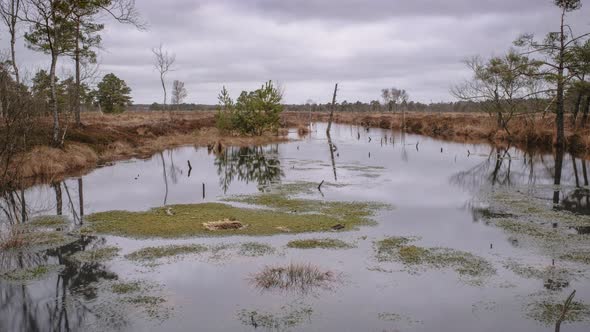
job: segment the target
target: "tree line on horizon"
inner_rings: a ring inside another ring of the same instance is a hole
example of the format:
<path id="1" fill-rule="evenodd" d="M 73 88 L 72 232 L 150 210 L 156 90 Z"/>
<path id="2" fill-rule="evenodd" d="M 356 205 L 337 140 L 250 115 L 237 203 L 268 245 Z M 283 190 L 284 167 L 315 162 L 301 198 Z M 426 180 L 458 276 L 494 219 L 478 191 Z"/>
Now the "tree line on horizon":
<path id="1" fill-rule="evenodd" d="M 0 16 L 10 35 L 10 52 L 0 66 L 0 110 L 6 121 L 15 121 L 42 108 L 42 115 L 51 115 L 53 119 L 52 143 L 57 147 L 62 143 L 66 128 L 60 127 L 60 116 L 71 114 L 77 126 L 81 125 L 80 112 L 82 107 L 90 108 L 97 107 L 106 112 L 120 112 L 130 105 L 130 88 L 113 74 L 106 75 L 93 91 L 84 81 L 85 71 L 96 62 L 96 50 L 101 44 L 101 33 L 104 28 L 103 18 L 107 16 L 120 23 L 133 25 L 140 29 L 146 28 L 136 9 L 134 0 L 0 0 Z M 453 87 L 450 92 L 460 101 L 456 102 L 425 104 L 413 101 L 405 90 L 396 88 L 382 89 L 380 99 L 368 103 L 343 101 L 337 104 L 337 111 L 395 112 L 416 111 L 460 112 L 483 111 L 496 118 L 498 128 L 509 133 L 509 123 L 516 120 L 530 123 L 537 113 L 554 113 L 556 118 L 556 145 L 565 145 L 564 124 L 566 113 L 570 113 L 573 125 L 585 126 L 590 114 L 590 42 L 587 33 L 575 35 L 567 20 L 567 14 L 581 9 L 581 0 L 554 0 L 554 4 L 560 10 L 559 31 L 551 32 L 539 40 L 529 33 L 519 36 L 510 50 L 504 55 L 487 58 L 474 57 L 465 61 L 473 75 L 471 79 Z M 174 70 L 176 56 L 161 45 L 152 49 L 155 68 L 159 74 L 163 92 L 163 102 L 150 105 L 149 110 L 190 110 L 196 106 L 211 110 L 209 105 L 184 104 L 188 93 L 183 81 L 173 80 L 170 102 L 175 106 L 168 107 L 167 75 Z M 24 86 L 15 46 L 17 29 L 25 30 L 24 39 L 28 48 L 47 55 L 51 60 L 50 69 L 37 72 L 30 86 Z M 61 81 L 56 74 L 57 60 L 65 57 L 73 60 L 75 74 Z M 308 101 L 305 105 L 283 105 L 286 110 L 315 111 L 330 110 L 333 104 Z"/>

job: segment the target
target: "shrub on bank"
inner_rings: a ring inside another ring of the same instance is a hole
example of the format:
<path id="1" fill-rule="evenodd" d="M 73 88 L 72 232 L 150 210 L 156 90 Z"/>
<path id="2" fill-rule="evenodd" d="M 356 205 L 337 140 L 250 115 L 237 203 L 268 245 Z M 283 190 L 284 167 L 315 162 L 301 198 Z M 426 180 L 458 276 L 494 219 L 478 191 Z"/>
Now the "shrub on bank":
<path id="1" fill-rule="evenodd" d="M 216 116 L 216 125 L 218 129 L 230 132 L 236 132 L 243 135 L 254 135 L 259 136 L 267 132 L 277 132 L 280 122 L 280 115 L 283 111 L 282 100 L 282 93 L 270 80 L 259 89 L 249 92 L 243 91 L 234 103 L 225 87 L 222 90 L 218 98 L 219 100 L 220 108 Z"/>

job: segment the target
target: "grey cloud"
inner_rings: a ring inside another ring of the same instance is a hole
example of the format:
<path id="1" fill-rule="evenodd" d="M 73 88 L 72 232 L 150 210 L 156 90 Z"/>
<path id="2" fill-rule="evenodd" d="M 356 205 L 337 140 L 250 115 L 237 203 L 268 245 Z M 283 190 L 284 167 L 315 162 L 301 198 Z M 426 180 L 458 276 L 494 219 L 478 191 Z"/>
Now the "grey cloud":
<path id="1" fill-rule="evenodd" d="M 168 75 L 169 84 L 175 79 L 185 80 L 189 92 L 189 102 L 215 103 L 218 91 L 225 84 L 235 96 L 243 89 L 253 89 L 267 79 L 279 80 L 286 86 L 286 103 L 299 103 L 311 99 L 326 102 L 336 80 L 342 84 L 341 98 L 349 101 L 378 99 L 380 88 L 399 85 L 409 91 L 413 99 L 425 102 L 451 99 L 448 88 L 470 75 L 461 64 L 462 59 L 477 54 L 485 56 L 505 52 L 518 35 L 525 32 L 545 33 L 557 27 L 559 13 L 550 0 L 446 0 L 399 1 L 387 0 L 197 0 L 137 0 L 138 8 L 150 25 L 150 31 L 140 32 L 131 27 L 108 22 L 103 34 L 104 48 L 100 53 L 102 75 L 112 71 L 127 81 L 133 90 L 134 100 L 139 103 L 159 102 L 162 94 L 158 76 L 153 69 L 151 49 L 161 43 L 177 55 L 176 70 Z M 48 66 L 47 58 L 20 47 L 19 52 L 23 64 L 32 70 Z M 581 11 L 570 15 L 569 19 L 576 31 L 590 31 L 589 7 L 584 7 Z M 62 59 L 63 70 L 72 70 L 70 61 Z"/>

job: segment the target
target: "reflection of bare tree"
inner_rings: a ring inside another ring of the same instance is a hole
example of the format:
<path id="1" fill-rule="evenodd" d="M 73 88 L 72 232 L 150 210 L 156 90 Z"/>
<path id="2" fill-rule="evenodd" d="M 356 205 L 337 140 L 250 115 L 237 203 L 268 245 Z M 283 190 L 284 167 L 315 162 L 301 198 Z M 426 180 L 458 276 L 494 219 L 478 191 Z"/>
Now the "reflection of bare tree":
<path id="1" fill-rule="evenodd" d="M 280 181 L 281 177 L 284 176 L 278 156 L 278 145 L 263 147 L 230 147 L 216 157 L 215 164 L 220 180 L 220 185 L 224 193 L 226 193 L 234 179 L 245 182 L 256 182 L 259 188 L 264 187 L 274 182 Z"/>
<path id="2" fill-rule="evenodd" d="M 489 185 L 493 186 L 500 185 L 512 185 L 512 157 L 508 149 L 494 148 L 492 147 L 486 159 L 477 165 L 465 171 L 458 172 L 450 178 L 451 183 L 455 184 L 470 190 L 477 190 L 485 185 Z M 526 161 L 524 165 L 526 166 Z"/>
<path id="3" fill-rule="evenodd" d="M 83 184 L 83 180 L 84 179 L 80 178 L 78 180 L 78 190 L 79 206 L 80 222 L 83 223 L 84 211 L 84 203 Z"/>
<path id="4" fill-rule="evenodd" d="M 335 181 L 337 181 L 337 174 L 335 160 L 334 155 L 334 151 L 338 150 L 337 149 L 336 145 L 333 144 L 331 138 L 330 132 L 326 132 L 327 136 L 330 153 L 332 166 L 333 170 L 334 178 Z"/>
<path id="5" fill-rule="evenodd" d="M 96 311 L 87 305 L 87 301 L 95 299 L 97 295 L 97 286 L 101 280 L 117 279 L 117 275 L 107 270 L 102 264 L 95 262 L 81 262 L 68 258 L 75 253 L 92 247 L 103 246 L 105 240 L 92 237 L 81 237 L 79 240 L 63 247 L 49 250 L 39 253 L 28 261 L 23 261 L 24 257 L 14 256 L 15 262 L 8 265 L 26 268 L 49 264 L 56 264 L 63 265 L 64 269 L 55 276 L 32 284 L 20 285 L 0 281 L 0 317 L 11 317 L 0 321 L 0 331 L 70 331 L 83 330 L 85 325 L 90 322 L 97 321 L 103 323 L 107 317 L 101 317 L 102 313 Z M 109 323 L 122 327 L 124 323 L 120 317 L 113 319 L 109 316 Z"/>
<path id="6" fill-rule="evenodd" d="M 560 204 L 560 208 L 577 214 L 590 215 L 590 189 L 586 188 L 577 188 L 570 192 L 565 194 Z"/>
<path id="7" fill-rule="evenodd" d="M 164 182 L 165 188 L 164 203 L 162 204 L 166 205 L 167 204 L 168 190 L 168 180 L 166 170 L 166 165 L 163 153 L 164 152 L 160 152 L 160 155 L 162 163 L 162 169 Z"/>
<path id="8" fill-rule="evenodd" d="M 0 199 L 0 210 L 4 216 L 7 221 L 12 224 L 16 224 L 24 222 L 28 219 L 28 213 L 24 194 L 24 190 L 20 190 L 20 194 L 15 191 L 9 190 L 2 192 Z"/>
<path id="9" fill-rule="evenodd" d="M 73 219 L 75 223 L 80 223 L 81 225 L 81 219 L 78 215 L 76 211 L 76 209 L 73 202 L 72 197 L 70 194 L 69 189 L 66 182 L 63 182 L 64 189 L 65 189 L 69 204 L 72 214 Z"/>
<path id="10" fill-rule="evenodd" d="M 173 157 L 173 150 L 169 150 L 168 152 L 170 160 L 169 174 L 170 178 L 171 179 L 173 184 L 177 184 L 178 182 L 179 174 L 181 173 L 181 169 L 175 165 Z"/>

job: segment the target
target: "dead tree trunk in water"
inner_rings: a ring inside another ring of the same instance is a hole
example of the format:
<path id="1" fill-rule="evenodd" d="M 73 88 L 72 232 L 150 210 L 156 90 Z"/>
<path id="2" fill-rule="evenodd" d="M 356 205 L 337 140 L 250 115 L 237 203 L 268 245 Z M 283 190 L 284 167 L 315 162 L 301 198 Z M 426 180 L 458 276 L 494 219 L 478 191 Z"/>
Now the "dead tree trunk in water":
<path id="1" fill-rule="evenodd" d="M 327 135 L 330 152 L 331 157 L 332 169 L 333 167 L 334 180 L 337 181 L 337 174 L 335 160 L 334 156 L 334 152 L 337 148 L 336 147 L 332 142 L 330 133 L 331 132 L 327 131 Z"/>
<path id="2" fill-rule="evenodd" d="M 78 186 L 79 202 L 79 206 L 80 222 L 81 224 L 83 223 L 84 211 L 83 184 L 83 180 L 84 179 L 80 178 L 78 180 Z"/>
<path id="3" fill-rule="evenodd" d="M 586 162 L 587 161 L 582 158 L 581 160 L 582 164 L 582 171 L 584 179 L 584 185 L 587 186 L 589 185 L 589 181 L 587 171 Z"/>
<path id="4" fill-rule="evenodd" d="M 336 83 L 335 86 L 331 108 L 328 126 L 326 132 L 329 136 L 329 132 L 330 132 L 333 119 L 333 117 L 336 101 L 338 87 L 338 83 Z"/>
<path id="5" fill-rule="evenodd" d="M 55 191 L 56 197 L 56 214 L 59 216 L 63 215 L 63 200 L 62 196 L 61 183 L 54 183 L 53 186 Z"/>
<path id="6" fill-rule="evenodd" d="M 554 184 L 557 187 L 554 191 L 553 201 L 554 205 L 559 204 L 560 200 L 560 190 L 558 186 L 562 185 L 561 184 L 562 171 L 563 165 L 564 151 L 563 146 L 557 146 L 556 149 L 555 163 Z"/>

